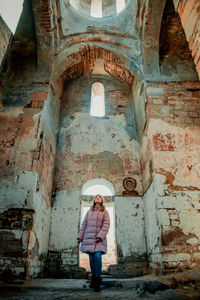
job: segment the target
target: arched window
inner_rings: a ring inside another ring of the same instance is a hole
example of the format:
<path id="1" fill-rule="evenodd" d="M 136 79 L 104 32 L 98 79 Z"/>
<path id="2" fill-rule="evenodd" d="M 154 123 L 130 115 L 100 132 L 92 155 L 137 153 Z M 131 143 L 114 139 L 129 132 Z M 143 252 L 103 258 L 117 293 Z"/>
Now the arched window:
<path id="1" fill-rule="evenodd" d="M 66 6 L 68 5 L 67 3 L 76 10 L 82 15 L 91 16 L 89 17 L 98 18 L 103 18 L 111 16 L 114 16 L 121 12 L 128 4 L 132 0 L 64 0 L 60 1 L 62 2 L 66 2 Z M 9 0 L 0 0 L 0 2 L 3 1 L 7 1 Z M 11 0 L 9 1 L 14 1 L 15 0 Z M 61 13 L 62 15 L 62 10 Z"/>
<path id="2" fill-rule="evenodd" d="M 93 82 L 91 93 L 91 97 L 90 114 L 91 116 L 102 117 L 106 116 L 105 115 L 105 105 L 104 88 L 103 84 L 99 82 L 95 82 L 94 84 Z"/>
<path id="3" fill-rule="evenodd" d="M 116 0 L 116 7 L 117 15 L 119 13 L 124 9 L 126 5 L 125 0 Z"/>
<path id="4" fill-rule="evenodd" d="M 85 183 L 82 189 L 82 195 L 91 195 L 93 196 L 97 194 L 100 194 L 104 196 L 111 196 L 115 195 L 114 187 L 113 187 L 112 183 L 105 179 L 101 178 L 98 178 L 90 180 L 89 181 Z"/>
<path id="5" fill-rule="evenodd" d="M 80 0 L 70 0 L 70 5 L 75 9 L 79 11 L 80 9 Z"/>
<path id="6" fill-rule="evenodd" d="M 98 18 L 102 18 L 102 0 L 91 0 L 91 16 L 94 17 Z"/>

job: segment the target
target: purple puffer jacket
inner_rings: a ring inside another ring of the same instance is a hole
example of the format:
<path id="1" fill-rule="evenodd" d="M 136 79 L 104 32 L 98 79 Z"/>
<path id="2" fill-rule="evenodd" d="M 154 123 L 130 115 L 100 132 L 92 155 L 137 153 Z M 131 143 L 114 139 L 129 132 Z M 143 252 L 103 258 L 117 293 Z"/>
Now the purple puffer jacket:
<path id="1" fill-rule="evenodd" d="M 108 232 L 110 225 L 110 220 L 109 215 L 106 209 L 102 212 L 97 208 L 93 211 L 92 206 L 89 211 L 87 213 L 83 221 L 81 229 L 78 236 L 78 239 L 82 240 L 81 251 L 82 252 L 89 253 L 93 253 L 98 251 L 102 251 L 104 255 L 105 254 L 107 250 L 107 241 L 106 236 Z M 97 237 L 102 239 L 100 240 L 103 240 L 97 243 L 95 241 Z"/>

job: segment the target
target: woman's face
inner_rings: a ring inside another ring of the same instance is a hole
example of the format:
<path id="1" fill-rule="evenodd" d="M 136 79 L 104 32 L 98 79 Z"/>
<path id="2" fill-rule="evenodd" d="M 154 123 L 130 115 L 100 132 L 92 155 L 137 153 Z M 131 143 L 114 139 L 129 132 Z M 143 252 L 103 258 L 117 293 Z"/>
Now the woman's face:
<path id="1" fill-rule="evenodd" d="M 102 202 L 102 197 L 100 195 L 96 195 L 94 201 L 96 203 L 100 203 L 100 205 L 103 201 Z"/>

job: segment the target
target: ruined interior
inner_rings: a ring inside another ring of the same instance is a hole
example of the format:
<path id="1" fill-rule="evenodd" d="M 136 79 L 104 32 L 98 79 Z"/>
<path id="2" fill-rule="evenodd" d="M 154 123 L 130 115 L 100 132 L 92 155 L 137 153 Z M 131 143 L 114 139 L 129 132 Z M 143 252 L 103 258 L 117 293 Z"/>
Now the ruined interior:
<path id="1" fill-rule="evenodd" d="M 79 260 L 80 255 L 77 240 L 83 206 L 91 205 L 92 196 L 83 193 L 83 187 L 92 180 L 113 187 L 112 194 L 105 195 L 107 207 L 113 207 L 114 263 L 107 260 L 107 273 L 116 277 L 140 276 L 151 273 L 166 274 L 200 268 L 200 81 L 200 4 L 198 0 L 126 0 L 122 1 L 108 0 L 104 1 L 72 0 L 24 0 L 23 11 L 14 37 L 2 19 L 0 23 L 1 30 L 0 61 L 1 66 L 0 87 L 0 278 L 7 276 L 24 279 L 50 276 L 83 278 L 87 275 Z M 105 108 L 104 116 L 91 115 L 90 111 L 95 85 L 100 86 Z"/>

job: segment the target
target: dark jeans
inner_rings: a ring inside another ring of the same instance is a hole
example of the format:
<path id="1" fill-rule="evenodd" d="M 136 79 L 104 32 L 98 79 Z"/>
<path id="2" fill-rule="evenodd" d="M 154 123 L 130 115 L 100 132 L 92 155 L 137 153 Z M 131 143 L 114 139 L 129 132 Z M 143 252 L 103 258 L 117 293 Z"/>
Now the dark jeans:
<path id="1" fill-rule="evenodd" d="M 97 277 L 101 277 L 102 263 L 102 253 L 103 252 L 99 251 L 94 253 L 89 253 L 90 265 L 91 271 L 93 276 L 94 274 Z"/>

